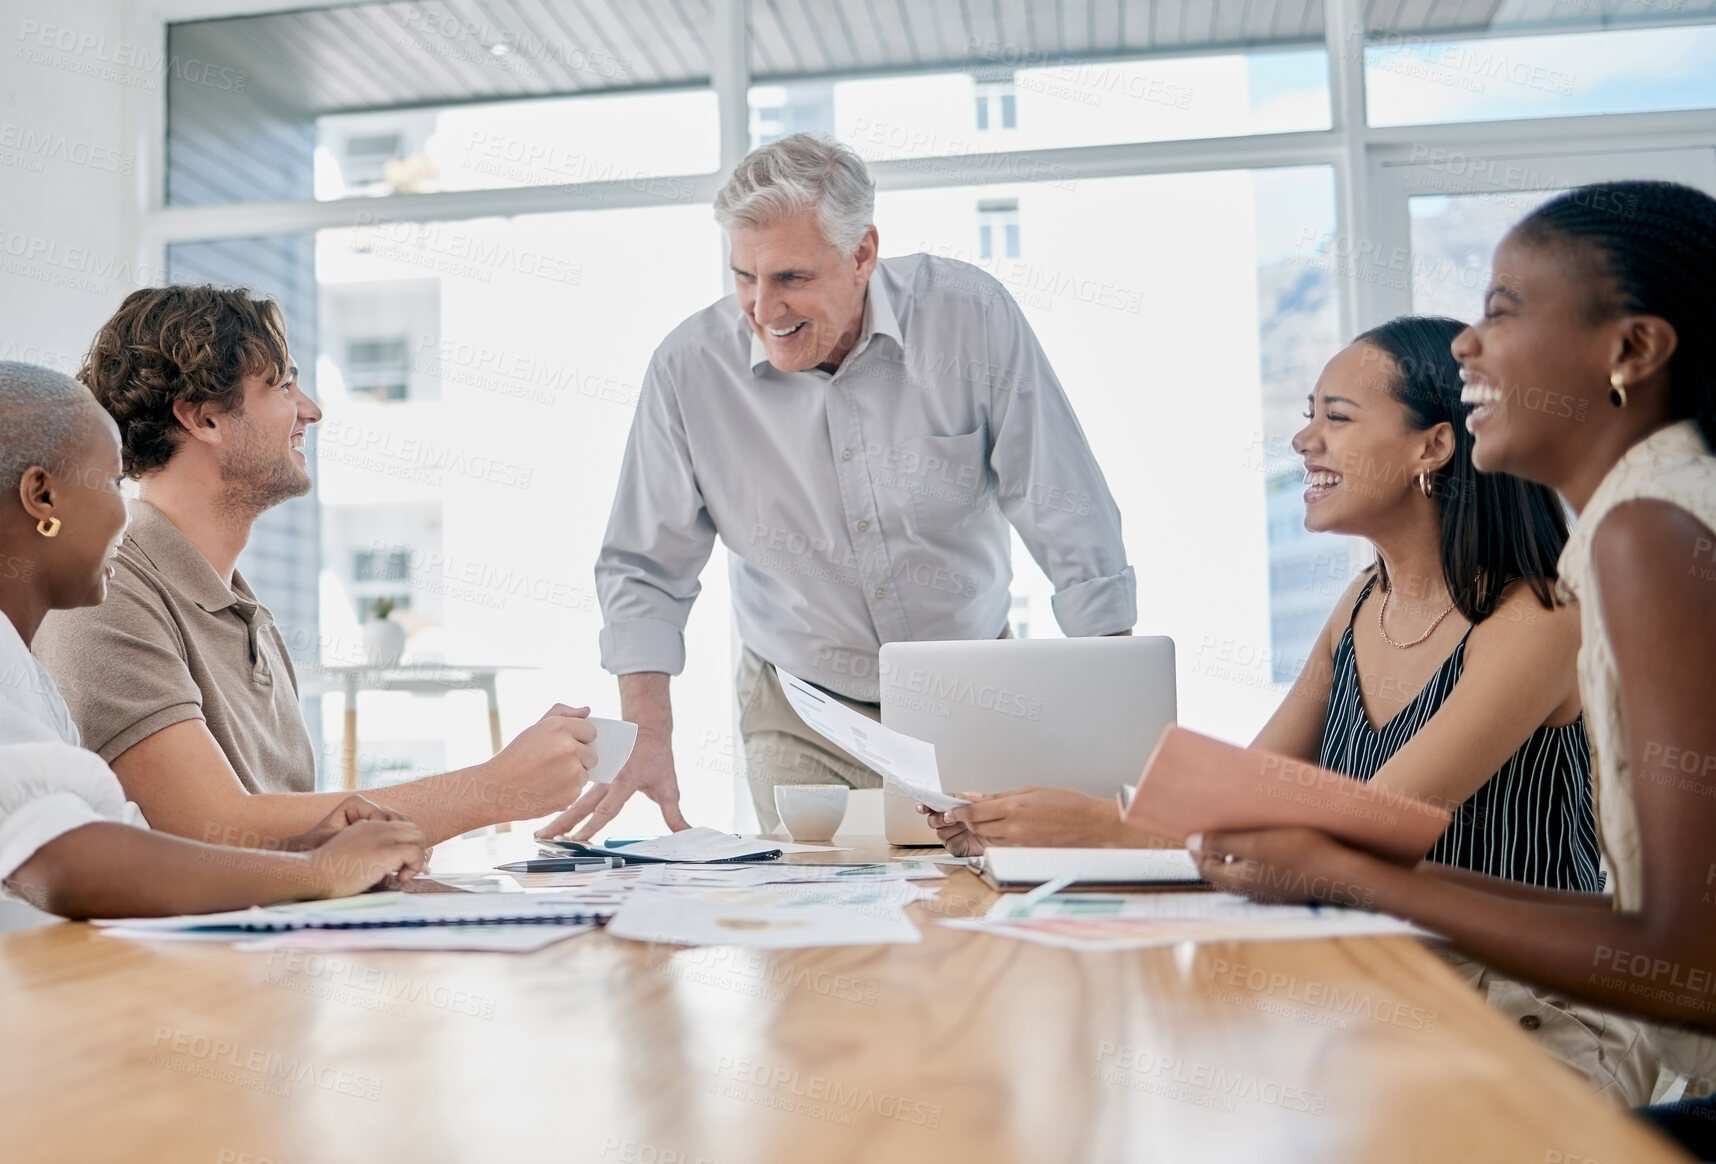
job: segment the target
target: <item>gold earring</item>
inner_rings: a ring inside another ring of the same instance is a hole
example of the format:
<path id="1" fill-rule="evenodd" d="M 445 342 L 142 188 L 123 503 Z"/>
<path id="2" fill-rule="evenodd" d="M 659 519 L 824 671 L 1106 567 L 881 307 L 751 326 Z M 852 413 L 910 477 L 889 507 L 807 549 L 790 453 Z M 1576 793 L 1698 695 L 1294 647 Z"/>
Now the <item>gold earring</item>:
<path id="1" fill-rule="evenodd" d="M 1617 368 L 1611 372 L 1610 380 L 1611 388 L 1609 396 L 1612 405 L 1619 410 L 1626 407 L 1628 399 L 1623 373 Z"/>
<path id="2" fill-rule="evenodd" d="M 61 527 L 61 519 L 54 517 L 47 519 L 39 520 L 37 524 L 38 532 L 45 538 L 53 538 L 57 536 Z"/>
<path id="3" fill-rule="evenodd" d="M 1426 472 L 1418 474 L 1418 483 L 1423 495 L 1427 498 L 1432 497 L 1432 487 Z"/>

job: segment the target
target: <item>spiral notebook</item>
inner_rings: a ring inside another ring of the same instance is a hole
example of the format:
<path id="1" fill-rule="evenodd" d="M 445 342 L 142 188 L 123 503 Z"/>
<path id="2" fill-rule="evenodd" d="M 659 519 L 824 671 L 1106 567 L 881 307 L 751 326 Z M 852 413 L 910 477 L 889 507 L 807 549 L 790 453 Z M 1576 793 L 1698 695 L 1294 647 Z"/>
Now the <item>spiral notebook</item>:
<path id="1" fill-rule="evenodd" d="M 206 914 L 169 917 L 96 920 L 93 925 L 124 930 L 128 936 L 204 933 L 254 933 L 440 926 L 580 924 L 604 924 L 615 912 L 615 906 L 593 904 L 582 894 L 431 894 L 373 893 L 344 898 Z"/>

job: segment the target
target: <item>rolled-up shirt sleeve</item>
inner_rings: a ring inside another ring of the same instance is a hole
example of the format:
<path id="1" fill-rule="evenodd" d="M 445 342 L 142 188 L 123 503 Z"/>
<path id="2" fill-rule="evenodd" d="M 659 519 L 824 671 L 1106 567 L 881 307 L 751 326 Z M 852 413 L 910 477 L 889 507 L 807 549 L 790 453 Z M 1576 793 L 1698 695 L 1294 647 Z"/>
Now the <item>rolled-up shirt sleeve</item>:
<path id="1" fill-rule="evenodd" d="M 1068 636 L 1095 636 L 1129 630 L 1137 621 L 1136 580 L 1122 541 L 1120 513 L 1070 404 L 1022 311 L 1010 296 L 1000 291 L 989 299 L 986 320 L 992 442 L 990 465 L 996 476 L 999 506 L 1056 589 L 1052 604 L 1059 626 Z"/>
<path id="2" fill-rule="evenodd" d="M 700 588 L 698 578 L 712 551 L 716 532 L 697 481 L 673 380 L 658 351 L 646 375 L 628 440 L 609 523 L 594 574 L 604 622 L 599 641 L 603 669 L 617 675 L 640 672 L 681 673 L 685 663 L 684 628 Z"/>

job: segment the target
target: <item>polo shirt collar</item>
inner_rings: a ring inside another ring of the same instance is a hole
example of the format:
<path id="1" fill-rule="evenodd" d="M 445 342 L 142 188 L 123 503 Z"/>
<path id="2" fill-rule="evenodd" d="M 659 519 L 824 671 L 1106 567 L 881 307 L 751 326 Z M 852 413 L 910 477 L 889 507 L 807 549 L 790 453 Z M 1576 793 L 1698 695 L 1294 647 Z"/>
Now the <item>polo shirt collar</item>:
<path id="1" fill-rule="evenodd" d="M 905 344 L 899 323 L 881 276 L 881 265 L 879 261 L 867 285 L 864 311 L 859 335 L 847 360 L 862 352 L 873 338 L 878 335 L 890 337 L 904 351 Z M 757 374 L 769 363 L 764 345 L 741 312 L 741 317 L 750 340 L 750 361 L 753 374 Z"/>
<path id="2" fill-rule="evenodd" d="M 232 588 L 224 584 L 206 559 L 163 512 L 146 501 L 137 499 L 128 501 L 130 523 L 125 537 L 186 595 L 206 612 L 213 613 L 232 607 L 245 622 L 251 622 L 259 605 L 248 586 L 235 569 Z"/>

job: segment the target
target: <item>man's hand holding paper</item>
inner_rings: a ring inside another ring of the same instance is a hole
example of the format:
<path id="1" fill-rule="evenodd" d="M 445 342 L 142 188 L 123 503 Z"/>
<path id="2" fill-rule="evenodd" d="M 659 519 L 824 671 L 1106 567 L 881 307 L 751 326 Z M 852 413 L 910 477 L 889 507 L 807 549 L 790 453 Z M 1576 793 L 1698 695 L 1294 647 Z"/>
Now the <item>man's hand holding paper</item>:
<path id="1" fill-rule="evenodd" d="M 938 812 L 946 812 L 971 802 L 942 792 L 934 745 L 895 731 L 854 712 L 807 683 L 776 666 L 776 671 L 787 700 L 806 725 L 884 777 L 884 788 L 910 797 Z"/>

